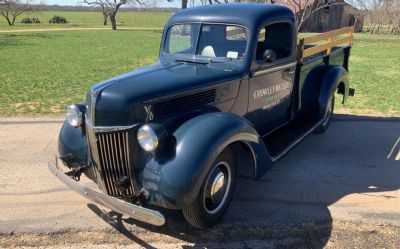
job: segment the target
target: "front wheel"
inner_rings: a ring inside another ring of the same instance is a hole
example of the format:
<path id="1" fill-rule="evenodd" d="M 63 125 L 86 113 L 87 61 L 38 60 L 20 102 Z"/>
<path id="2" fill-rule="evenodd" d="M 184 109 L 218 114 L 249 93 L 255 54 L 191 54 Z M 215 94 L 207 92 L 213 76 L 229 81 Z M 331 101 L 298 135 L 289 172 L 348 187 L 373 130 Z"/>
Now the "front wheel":
<path id="1" fill-rule="evenodd" d="M 233 153 L 228 147 L 217 157 L 206 177 L 198 194 L 193 202 L 183 208 L 183 213 L 186 220 L 195 227 L 202 228 L 206 228 L 211 227 L 217 223 L 222 217 L 230 204 L 236 180 L 236 167 Z"/>
<path id="2" fill-rule="evenodd" d="M 315 132 L 318 134 L 321 134 L 325 132 L 328 128 L 330 124 L 331 120 L 333 116 L 335 99 L 334 96 L 334 94 L 332 94 L 328 100 L 326 111 L 324 115 L 323 120 L 321 124 L 316 130 Z"/>

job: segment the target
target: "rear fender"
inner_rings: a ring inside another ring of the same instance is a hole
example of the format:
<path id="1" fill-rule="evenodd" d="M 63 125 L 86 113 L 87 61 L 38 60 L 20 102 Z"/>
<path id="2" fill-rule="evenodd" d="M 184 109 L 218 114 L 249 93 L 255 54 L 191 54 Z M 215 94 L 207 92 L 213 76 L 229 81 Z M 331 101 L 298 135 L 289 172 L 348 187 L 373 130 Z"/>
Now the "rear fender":
<path id="1" fill-rule="evenodd" d="M 328 100 L 331 95 L 335 93 L 336 89 L 340 86 L 342 90 L 341 94 L 343 94 L 343 98 L 342 103 L 344 103 L 349 95 L 349 81 L 347 71 L 341 66 L 333 66 L 327 70 L 323 79 L 321 86 L 318 100 L 319 106 L 320 115 L 324 115 L 326 111 Z"/>
<path id="2" fill-rule="evenodd" d="M 245 143 L 250 147 L 255 159 L 254 167 L 254 177 L 257 178 L 264 174 L 273 164 L 270 158 L 263 142 L 253 127 L 244 119 L 231 113 L 223 113 L 219 112 L 204 114 L 193 118 L 184 123 L 177 129 L 172 134 L 176 140 L 175 153 L 169 160 L 158 161 L 156 157 L 150 156 L 143 171 L 143 186 L 149 193 L 151 203 L 170 208 L 180 208 L 184 205 L 192 202 L 197 195 L 206 176 L 216 158 L 226 147 L 235 142 L 241 141 Z"/>

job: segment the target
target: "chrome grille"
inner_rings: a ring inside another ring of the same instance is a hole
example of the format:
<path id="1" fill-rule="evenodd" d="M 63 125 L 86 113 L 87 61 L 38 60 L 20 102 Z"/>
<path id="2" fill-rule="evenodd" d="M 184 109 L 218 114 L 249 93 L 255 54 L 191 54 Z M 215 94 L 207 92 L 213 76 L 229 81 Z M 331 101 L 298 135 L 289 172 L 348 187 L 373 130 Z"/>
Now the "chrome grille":
<path id="1" fill-rule="evenodd" d="M 95 132 L 88 127 L 88 135 L 93 162 L 100 175 L 104 185 L 103 188 L 109 195 L 119 197 L 123 196 L 120 190 L 116 187 L 115 182 L 125 176 L 132 180 L 131 178 L 132 174 L 131 173 L 132 161 L 130 155 L 129 138 L 129 134 L 128 130 L 107 132 Z M 126 195 L 131 196 L 135 193 L 132 182 L 126 190 Z"/>

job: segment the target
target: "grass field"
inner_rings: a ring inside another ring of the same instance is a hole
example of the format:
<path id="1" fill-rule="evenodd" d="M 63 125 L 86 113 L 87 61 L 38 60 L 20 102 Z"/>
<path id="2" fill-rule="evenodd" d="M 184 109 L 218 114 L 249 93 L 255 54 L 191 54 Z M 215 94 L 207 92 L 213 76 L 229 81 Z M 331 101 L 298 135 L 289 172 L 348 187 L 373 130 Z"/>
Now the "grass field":
<path id="1" fill-rule="evenodd" d="M 5 19 L 1 17 L 0 20 L 0 29 L 21 29 L 56 28 L 86 27 L 104 27 L 101 12 L 59 12 L 45 11 L 43 12 L 35 12 L 25 13 L 19 16 L 16 21 L 14 27 L 8 25 Z M 117 16 L 118 27 L 143 27 L 162 28 L 171 13 L 165 12 L 120 12 Z M 48 20 L 55 15 L 64 16 L 68 20 L 69 24 L 49 24 Z M 39 24 L 20 24 L 21 20 L 26 17 L 37 17 L 42 22 Z"/>
<path id="2" fill-rule="evenodd" d="M 68 103 L 79 101 L 83 99 L 88 87 L 95 82 L 126 72 L 143 65 L 153 62 L 157 59 L 160 39 L 160 31 L 113 31 L 104 30 L 100 31 L 81 31 L 30 33 L 0 34 L 0 115 L 62 113 Z"/>
<path id="3" fill-rule="evenodd" d="M 350 81 L 352 85 L 356 90 L 356 96 L 350 99 L 339 111 L 346 113 L 371 114 L 376 115 L 400 115 L 400 36 L 361 34 L 356 34 L 350 58 L 350 63 L 349 67 L 350 75 Z"/>
<path id="4" fill-rule="evenodd" d="M 88 87 L 97 82 L 153 62 L 157 61 L 161 31 L 135 31 L 131 30 L 117 31 L 105 30 L 89 31 L 67 31 L 32 33 L 0 33 L 0 115 L 62 114 L 67 104 L 83 100 Z M 338 111 L 344 113 L 400 116 L 400 47 L 400 36 L 380 36 L 356 33 L 350 61 L 350 78 L 352 86 L 356 89 L 356 96 L 348 101 L 344 107 L 338 104 Z M 154 26 L 145 22 L 135 23 L 133 17 L 129 16 L 131 26 L 161 27 L 168 16 L 157 16 L 154 20 Z M 90 26 L 89 22 L 94 21 L 96 13 L 90 13 L 84 24 Z M 71 16 L 83 14 L 71 12 Z M 49 17 L 54 14 L 46 13 Z"/>

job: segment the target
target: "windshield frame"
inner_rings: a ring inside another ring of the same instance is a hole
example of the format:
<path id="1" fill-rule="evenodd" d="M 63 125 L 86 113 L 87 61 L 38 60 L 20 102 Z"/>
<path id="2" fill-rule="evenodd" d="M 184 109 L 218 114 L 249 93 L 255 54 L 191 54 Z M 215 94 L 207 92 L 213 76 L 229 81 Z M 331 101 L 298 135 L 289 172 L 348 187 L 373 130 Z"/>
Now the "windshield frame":
<path id="1" fill-rule="evenodd" d="M 211 57 L 193 54 L 171 54 L 166 52 L 166 46 L 167 42 L 168 34 L 171 28 L 176 25 L 198 24 L 200 25 L 199 30 L 201 31 L 203 25 L 216 25 L 235 26 L 243 28 L 245 30 L 246 38 L 246 46 L 245 51 L 240 59 L 232 59 L 228 61 L 232 62 L 236 62 L 234 61 L 242 62 L 246 60 L 248 56 L 249 48 L 251 44 L 250 40 L 250 35 L 251 35 L 249 30 L 246 26 L 239 24 L 235 23 L 215 22 L 174 22 L 176 23 L 171 23 L 165 30 L 163 34 L 162 42 L 160 50 L 160 55 L 177 58 L 190 58 L 195 59 L 197 58 L 206 59 L 221 58 L 219 57 Z M 197 49 L 200 38 L 200 36 L 198 36 L 198 38 L 196 42 L 196 51 L 197 53 Z"/>

